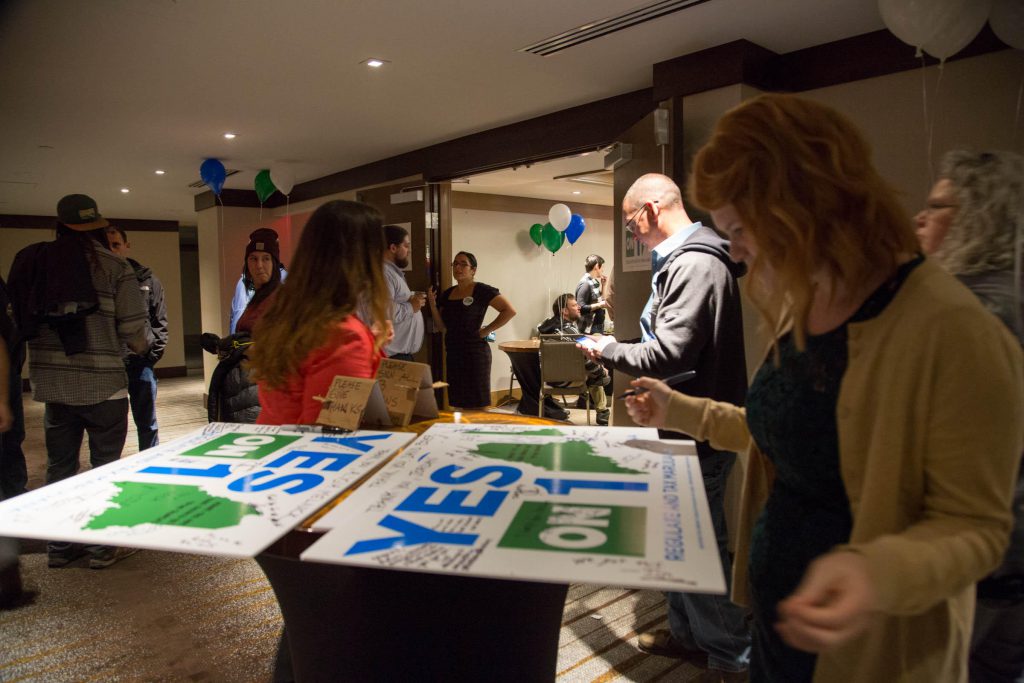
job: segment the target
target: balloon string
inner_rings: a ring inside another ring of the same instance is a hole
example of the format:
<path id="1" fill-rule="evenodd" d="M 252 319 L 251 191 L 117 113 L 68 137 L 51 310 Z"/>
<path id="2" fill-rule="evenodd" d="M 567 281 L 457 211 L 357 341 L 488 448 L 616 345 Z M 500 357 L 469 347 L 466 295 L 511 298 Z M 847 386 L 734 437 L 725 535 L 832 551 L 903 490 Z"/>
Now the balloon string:
<path id="1" fill-rule="evenodd" d="M 551 290 L 551 282 L 552 280 L 550 276 L 553 270 L 553 258 L 554 254 L 549 251 L 549 260 L 548 271 L 550 277 L 546 278 L 548 284 L 547 289 L 546 301 L 552 301 Z M 545 307 L 547 305 L 545 302 Z"/>
<path id="2" fill-rule="evenodd" d="M 1021 210 L 1017 213 L 1015 243 L 1014 266 L 1014 289 L 1016 301 L 1016 306 L 1015 313 L 1020 316 L 1022 309 L 1021 293 L 1022 273 L 1022 258 L 1024 258 L 1024 199 L 1021 199 Z"/>
<path id="3" fill-rule="evenodd" d="M 224 207 L 219 194 L 215 195 L 217 207 L 217 226 L 216 234 L 218 247 L 219 263 L 222 268 L 226 266 L 224 251 L 223 227 L 224 219 Z M 221 303 L 223 303 L 223 297 L 221 297 Z M 233 293 L 234 288 L 230 289 Z M 218 272 L 221 270 L 218 267 Z M 227 330 L 230 331 L 230 326 Z M 223 314 L 221 318 L 223 321 Z"/>
<path id="4" fill-rule="evenodd" d="M 1021 119 L 1022 99 L 1024 99 L 1024 71 L 1022 71 L 1022 76 L 1020 85 L 1018 91 L 1014 121 L 1012 140 L 1011 146 L 1016 150 L 1017 144 L 1017 140 Z"/>
<path id="5" fill-rule="evenodd" d="M 938 119 L 942 113 L 941 101 L 944 70 L 940 62 L 936 84 L 933 94 L 933 105 L 931 113 L 932 120 L 929 130 L 929 138 L 928 142 L 930 165 L 930 174 L 934 177 L 933 143 L 936 129 L 939 123 Z"/>
<path id="6" fill-rule="evenodd" d="M 292 237 L 292 226 L 290 214 L 290 194 L 286 196 L 286 226 L 288 237 L 289 243 L 291 244 L 295 243 Z"/>
<path id="7" fill-rule="evenodd" d="M 931 159 L 931 137 L 928 105 L 927 84 L 927 66 L 919 48 L 917 54 L 921 61 L 922 87 L 923 109 L 923 122 L 926 139 L 926 165 L 929 175 L 929 185 L 934 184 L 934 176 Z"/>

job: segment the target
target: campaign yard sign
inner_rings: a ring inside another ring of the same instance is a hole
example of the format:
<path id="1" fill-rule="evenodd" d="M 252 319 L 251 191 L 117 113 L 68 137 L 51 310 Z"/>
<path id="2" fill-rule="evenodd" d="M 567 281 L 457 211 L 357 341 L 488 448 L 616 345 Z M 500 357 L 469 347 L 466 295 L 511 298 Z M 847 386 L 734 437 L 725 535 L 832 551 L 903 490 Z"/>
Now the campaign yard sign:
<path id="1" fill-rule="evenodd" d="M 0 503 L 0 535 L 242 557 L 254 556 L 293 528 L 408 443 L 415 435 L 367 431 L 341 435 L 295 432 L 271 426 L 214 423 L 187 436 Z"/>
<path id="2" fill-rule="evenodd" d="M 444 424 L 432 426 L 397 458 L 384 467 L 321 520 L 330 531 L 301 555 L 302 560 L 412 571 L 562 583 L 581 582 L 676 591 L 724 593 L 725 584 L 693 442 L 661 442 L 652 428 Z"/>

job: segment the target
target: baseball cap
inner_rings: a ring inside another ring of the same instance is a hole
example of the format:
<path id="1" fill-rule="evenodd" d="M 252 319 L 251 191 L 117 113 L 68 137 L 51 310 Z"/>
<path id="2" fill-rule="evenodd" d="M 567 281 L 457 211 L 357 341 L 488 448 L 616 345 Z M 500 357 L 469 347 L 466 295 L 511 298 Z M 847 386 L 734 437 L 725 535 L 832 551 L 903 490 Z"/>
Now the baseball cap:
<path id="1" fill-rule="evenodd" d="M 100 215 L 96 202 L 89 196 L 82 194 L 70 194 L 61 198 L 57 205 L 58 220 L 69 228 L 76 231 L 86 231 L 109 226 L 109 222 Z"/>

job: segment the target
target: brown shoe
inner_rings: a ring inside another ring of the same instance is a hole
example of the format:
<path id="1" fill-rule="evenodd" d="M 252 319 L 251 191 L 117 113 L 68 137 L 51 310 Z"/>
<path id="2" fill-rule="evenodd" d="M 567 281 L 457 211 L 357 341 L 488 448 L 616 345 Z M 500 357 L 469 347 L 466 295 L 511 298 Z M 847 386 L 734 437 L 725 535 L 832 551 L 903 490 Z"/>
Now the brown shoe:
<path id="1" fill-rule="evenodd" d="M 637 645 L 640 650 L 647 653 L 662 656 L 683 659 L 703 667 L 707 667 L 707 655 L 702 651 L 687 648 L 675 640 L 669 629 L 659 629 L 652 632 L 641 634 L 638 638 Z"/>

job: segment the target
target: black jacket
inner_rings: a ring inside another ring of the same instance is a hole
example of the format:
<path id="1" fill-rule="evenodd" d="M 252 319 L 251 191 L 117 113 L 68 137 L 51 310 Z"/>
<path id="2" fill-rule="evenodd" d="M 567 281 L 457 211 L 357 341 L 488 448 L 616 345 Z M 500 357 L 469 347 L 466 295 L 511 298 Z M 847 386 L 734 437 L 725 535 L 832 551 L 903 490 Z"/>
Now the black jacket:
<path id="1" fill-rule="evenodd" d="M 163 285 L 149 268 L 143 266 L 132 258 L 126 259 L 135 272 L 143 298 L 147 306 L 150 324 L 153 334 L 153 341 L 144 358 L 149 364 L 156 364 L 162 357 L 168 341 L 168 331 L 167 312 Z M 138 357 L 133 352 L 130 356 Z"/>
<path id="2" fill-rule="evenodd" d="M 245 365 L 247 346 L 234 346 L 232 342 L 246 343 L 250 341 L 248 334 L 236 334 L 222 339 L 220 344 L 224 351 L 218 364 L 213 373 L 208 391 L 208 418 L 210 422 L 223 422 L 251 424 L 255 422 L 261 410 L 258 398 L 257 384 L 253 382 Z"/>
<path id="3" fill-rule="evenodd" d="M 745 272 L 745 267 L 729 260 L 729 243 L 708 227 L 701 227 L 668 257 L 653 283 L 652 324 L 655 339 L 634 344 L 612 343 L 602 352 L 606 365 L 635 376 L 662 378 L 694 369 L 698 374 L 691 380 L 674 388 L 693 396 L 707 397 L 741 406 L 745 403 L 747 381 L 741 301 L 738 280 Z M 702 454 L 710 448 L 705 444 L 699 444 L 698 450 Z"/>
<path id="4" fill-rule="evenodd" d="M 8 280 L 8 291 L 13 307 L 13 314 L 22 342 L 38 336 L 38 327 L 42 322 L 50 325 L 58 335 L 68 356 L 85 351 L 87 343 L 84 318 L 100 308 L 87 259 L 78 240 L 68 237 L 59 237 L 54 241 L 31 244 L 17 253 L 12 264 Z"/>

